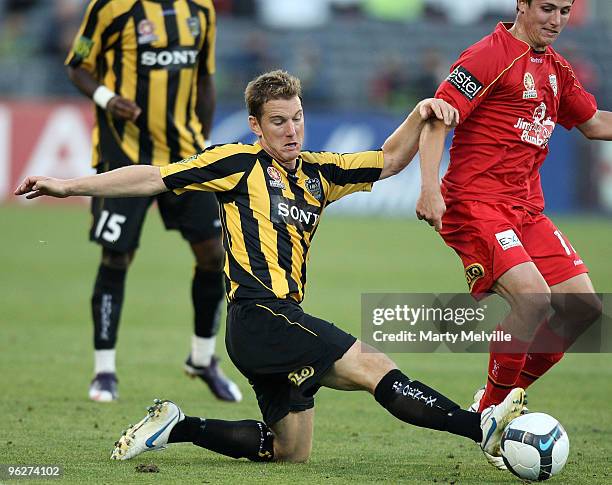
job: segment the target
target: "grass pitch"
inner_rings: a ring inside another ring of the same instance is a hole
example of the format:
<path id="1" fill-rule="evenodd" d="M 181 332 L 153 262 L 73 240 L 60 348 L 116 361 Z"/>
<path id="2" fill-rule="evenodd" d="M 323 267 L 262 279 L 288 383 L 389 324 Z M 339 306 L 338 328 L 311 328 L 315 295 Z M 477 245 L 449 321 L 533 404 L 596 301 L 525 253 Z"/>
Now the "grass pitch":
<path id="1" fill-rule="evenodd" d="M 98 404 L 87 401 L 87 389 L 92 371 L 92 334 L 88 304 L 100 250 L 85 239 L 89 218 L 86 206 L 31 206 L 0 206 L 0 363 L 1 375 L 0 464 L 55 464 L 64 466 L 63 483 L 372 483 L 519 483 L 510 473 L 497 472 L 486 463 L 477 446 L 457 436 L 410 427 L 392 418 L 366 394 L 322 390 L 317 396 L 314 452 L 308 465 L 260 464 L 226 458 L 190 445 L 176 445 L 161 453 L 148 453 L 121 464 L 108 460 L 112 445 L 124 427 L 139 420 L 154 397 L 174 399 L 187 414 L 229 419 L 260 418 L 256 403 L 247 383 L 230 364 L 220 341 L 219 349 L 226 372 L 238 382 L 246 397 L 241 404 L 225 404 L 215 401 L 200 382 L 185 378 L 181 366 L 188 352 L 191 329 L 190 282 L 193 258 L 178 234 L 165 232 L 155 211 L 151 211 L 140 249 L 129 275 L 118 347 L 118 370 L 121 397 L 118 403 Z M 360 294 L 367 291 L 462 292 L 466 289 L 459 261 L 427 225 L 405 220 L 326 218 L 319 231 L 312 252 L 305 309 L 359 335 Z M 568 432 L 572 446 L 565 472 L 550 483 L 611 484 L 612 428 L 612 369 L 610 355 L 570 355 L 529 391 L 529 407 L 557 416 Z M 433 385 L 464 406 L 470 402 L 473 391 L 484 382 L 488 355 L 426 354 L 397 354 L 392 355 L 406 374 Z M 611 220 L 564 219 L 557 222 L 592 270 L 591 276 L 599 291 L 612 292 Z M 158 465 L 159 473 L 139 473 L 134 468 L 141 463 Z"/>

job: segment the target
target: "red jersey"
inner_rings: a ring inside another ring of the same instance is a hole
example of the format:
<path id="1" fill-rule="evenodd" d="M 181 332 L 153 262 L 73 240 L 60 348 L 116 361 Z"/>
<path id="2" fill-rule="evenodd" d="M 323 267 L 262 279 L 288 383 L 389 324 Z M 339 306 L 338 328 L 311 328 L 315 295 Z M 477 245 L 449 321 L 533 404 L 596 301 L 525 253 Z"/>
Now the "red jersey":
<path id="1" fill-rule="evenodd" d="M 548 142 L 557 123 L 570 129 L 591 119 L 597 111 L 596 99 L 581 86 L 568 62 L 550 47 L 541 53 L 535 51 L 526 43 L 514 37 L 508 30 L 513 25 L 500 23 L 494 32 L 464 51 L 451 69 L 451 75 L 439 86 L 436 96 L 453 105 L 460 113 L 460 124 L 456 127 L 450 152 L 451 162 L 441 184 L 447 205 L 454 201 L 473 200 L 524 207 L 532 212 L 541 212 L 545 205 L 538 171 L 548 152 Z"/>

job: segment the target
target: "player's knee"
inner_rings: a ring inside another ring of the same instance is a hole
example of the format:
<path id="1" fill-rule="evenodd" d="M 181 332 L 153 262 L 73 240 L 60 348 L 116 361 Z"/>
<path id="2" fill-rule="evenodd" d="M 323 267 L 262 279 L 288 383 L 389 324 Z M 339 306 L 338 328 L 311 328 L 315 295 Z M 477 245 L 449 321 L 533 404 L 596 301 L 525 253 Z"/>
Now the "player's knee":
<path id="1" fill-rule="evenodd" d="M 536 322 L 540 322 L 548 316 L 551 310 L 551 294 L 549 290 L 548 291 L 532 292 L 526 292 L 514 296 L 514 300 L 512 303 L 512 309 L 514 313 L 521 317 L 526 321 Z"/>
<path id="2" fill-rule="evenodd" d="M 198 268 L 204 271 L 220 271 L 223 269 L 224 257 L 225 254 L 220 239 L 212 239 L 199 243 L 193 244 L 192 247 L 195 255 Z"/>
<path id="3" fill-rule="evenodd" d="M 357 364 L 357 373 L 362 376 L 363 382 L 361 382 L 362 386 L 372 394 L 382 378 L 393 369 L 397 369 L 397 365 L 386 355 L 378 351 L 367 344 L 358 341 L 359 349 L 356 360 Z"/>
<path id="4" fill-rule="evenodd" d="M 602 315 L 603 308 L 601 300 L 596 294 L 589 293 L 589 294 L 572 295 L 576 300 L 576 313 L 581 316 L 580 320 L 583 324 L 590 325 L 599 319 Z"/>
<path id="5" fill-rule="evenodd" d="M 569 328 L 574 326 L 585 327 L 589 326 L 600 318 L 603 310 L 600 298 L 595 293 L 583 293 L 577 294 L 556 295 L 556 301 L 561 297 L 562 304 L 556 302 L 555 307 L 556 313 L 560 319 L 564 322 L 564 326 Z"/>
<path id="6" fill-rule="evenodd" d="M 551 309 L 551 295 L 549 291 L 548 292 L 540 293 L 529 295 L 530 299 L 529 302 L 531 303 L 533 310 L 537 315 L 539 317 L 537 321 L 543 320 L 550 313 Z"/>
<path id="7" fill-rule="evenodd" d="M 198 258 L 197 263 L 198 268 L 205 271 L 221 271 L 223 268 L 224 256 L 222 251 L 221 253 L 208 255 L 203 258 Z"/>
<path id="8" fill-rule="evenodd" d="M 104 248 L 102 254 L 102 264 L 108 267 L 115 269 L 127 269 L 132 261 L 134 256 L 134 252 L 121 252 Z"/>

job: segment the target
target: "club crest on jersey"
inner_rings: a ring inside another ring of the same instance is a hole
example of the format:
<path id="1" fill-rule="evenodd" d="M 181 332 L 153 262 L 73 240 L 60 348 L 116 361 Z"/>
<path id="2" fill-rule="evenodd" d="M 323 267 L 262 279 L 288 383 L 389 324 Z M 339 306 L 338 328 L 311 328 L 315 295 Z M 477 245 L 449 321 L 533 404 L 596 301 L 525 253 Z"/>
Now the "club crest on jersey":
<path id="1" fill-rule="evenodd" d="M 557 78 L 555 74 L 550 74 L 549 77 L 549 81 L 554 93 L 555 98 L 556 97 L 558 93 L 558 87 Z"/>
<path id="2" fill-rule="evenodd" d="M 465 274 L 470 293 L 472 291 L 473 287 L 477 280 L 485 276 L 485 271 L 482 265 L 478 263 L 474 263 L 465 268 Z"/>
<path id="3" fill-rule="evenodd" d="M 308 178 L 305 183 L 306 188 L 310 194 L 318 200 L 320 200 L 322 195 L 322 189 L 320 181 L 318 178 Z"/>
<path id="4" fill-rule="evenodd" d="M 282 180 L 282 177 L 279 171 L 275 167 L 269 166 L 266 171 L 270 178 L 269 183 L 270 187 L 280 188 L 281 189 L 285 189 L 286 187 Z"/>
<path id="5" fill-rule="evenodd" d="M 522 131 L 521 140 L 527 143 L 535 145 L 542 148 L 546 147 L 555 128 L 556 124 L 551 118 L 550 116 L 546 117 L 547 107 L 545 103 L 541 103 L 534 109 L 533 122 L 520 117 L 514 127 Z"/>
<path id="6" fill-rule="evenodd" d="M 158 37 L 155 33 L 155 25 L 149 19 L 144 19 L 139 22 L 137 27 L 137 31 L 139 35 L 137 41 L 138 44 L 148 44 L 157 41 Z"/>
<path id="7" fill-rule="evenodd" d="M 201 33 L 199 17 L 195 16 L 194 17 L 190 17 L 186 19 L 186 20 L 189 30 L 193 37 L 197 37 Z"/>
<path id="8" fill-rule="evenodd" d="M 523 91 L 523 99 L 533 99 L 537 98 L 537 92 L 536 87 L 535 80 L 532 74 L 527 71 L 524 75 L 524 83 L 525 91 Z"/>

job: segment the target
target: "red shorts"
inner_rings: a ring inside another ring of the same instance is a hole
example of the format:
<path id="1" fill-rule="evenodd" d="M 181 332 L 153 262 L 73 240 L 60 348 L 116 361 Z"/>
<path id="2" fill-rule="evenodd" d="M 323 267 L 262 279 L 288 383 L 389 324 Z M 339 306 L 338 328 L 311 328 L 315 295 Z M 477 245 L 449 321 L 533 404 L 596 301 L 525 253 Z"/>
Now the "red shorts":
<path id="1" fill-rule="evenodd" d="M 580 274 L 588 272 L 588 269 L 569 241 L 556 227 L 549 218 L 542 214 L 533 214 L 521 208 L 517 208 L 502 204 L 491 204 L 473 201 L 450 204 L 443 218 L 443 227 L 441 234 L 446 244 L 457 252 L 463 263 L 470 292 L 477 298 L 485 297 L 497 279 L 512 267 L 525 262 L 533 262 L 550 287 Z"/>

